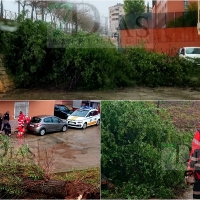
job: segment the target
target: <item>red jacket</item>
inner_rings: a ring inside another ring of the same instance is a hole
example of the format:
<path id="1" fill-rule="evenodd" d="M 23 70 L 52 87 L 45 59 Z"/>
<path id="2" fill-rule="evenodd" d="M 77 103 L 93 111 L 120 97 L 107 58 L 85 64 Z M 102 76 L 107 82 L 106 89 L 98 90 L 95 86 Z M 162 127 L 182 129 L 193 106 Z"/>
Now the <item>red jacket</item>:
<path id="1" fill-rule="evenodd" d="M 193 171 L 195 170 L 197 172 L 197 176 L 199 180 L 200 178 L 200 130 L 199 128 L 196 132 L 192 141 L 192 149 L 190 153 L 190 157 L 188 163 L 188 170 L 192 170 Z"/>
<path id="2" fill-rule="evenodd" d="M 25 115 L 22 113 L 21 113 L 18 118 L 18 126 L 20 126 L 24 125 L 25 119 Z"/>
<path id="3" fill-rule="evenodd" d="M 25 120 L 28 125 L 29 121 L 30 123 L 31 117 L 25 117 Z"/>

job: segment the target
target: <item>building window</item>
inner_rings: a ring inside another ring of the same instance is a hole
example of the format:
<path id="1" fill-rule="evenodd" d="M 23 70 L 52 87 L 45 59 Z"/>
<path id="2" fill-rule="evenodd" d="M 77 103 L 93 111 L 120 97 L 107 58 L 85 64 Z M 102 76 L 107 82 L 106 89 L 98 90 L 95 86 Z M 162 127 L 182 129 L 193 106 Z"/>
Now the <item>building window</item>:
<path id="1" fill-rule="evenodd" d="M 29 102 L 15 102 L 14 107 L 14 117 L 15 119 L 18 118 L 20 111 L 22 111 L 26 117 L 27 115 L 28 117 L 29 111 Z"/>

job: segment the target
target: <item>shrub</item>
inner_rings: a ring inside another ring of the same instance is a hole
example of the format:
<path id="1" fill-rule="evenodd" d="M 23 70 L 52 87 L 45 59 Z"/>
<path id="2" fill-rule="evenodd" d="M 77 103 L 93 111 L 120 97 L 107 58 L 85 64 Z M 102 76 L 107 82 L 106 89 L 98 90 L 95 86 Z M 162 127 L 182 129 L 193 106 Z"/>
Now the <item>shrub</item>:
<path id="1" fill-rule="evenodd" d="M 77 34 L 70 34 L 54 29 L 53 25 L 39 20 L 33 22 L 28 19 L 19 22 L 17 32 L 0 32 L 2 46 L 0 53 L 4 54 L 4 64 L 9 73 L 13 76 L 17 88 L 50 87 L 54 86 L 64 88 L 79 88 L 92 90 L 105 89 L 110 89 L 120 87 L 126 87 L 135 85 L 151 87 L 162 86 L 199 86 L 200 82 L 200 69 L 195 64 L 185 60 L 181 60 L 175 57 L 145 50 L 144 47 L 128 48 L 123 49 L 119 52 L 114 45 L 107 39 L 95 33 L 78 32 Z M 56 46 L 52 46 L 53 42 Z"/>
<path id="2" fill-rule="evenodd" d="M 177 159 L 176 145 L 182 145 L 192 139 L 192 135 L 185 135 L 183 138 L 174 126 L 164 109 L 159 109 L 160 111 L 165 112 L 166 119 L 163 119 L 157 112 L 156 105 L 149 102 L 116 101 L 102 101 L 101 104 L 101 136 L 101 170 L 117 187 L 116 191 L 109 196 L 108 192 L 103 192 L 102 198 L 137 198 L 141 199 L 158 198 L 174 198 L 174 187 L 183 187 L 183 172 L 186 168 L 186 161 L 182 159 L 178 160 Z M 182 148 L 180 154 L 188 157 L 189 155 L 188 148 Z M 171 146 L 163 146 L 165 145 L 173 145 Z"/>
<path id="3" fill-rule="evenodd" d="M 199 85 L 200 81 L 199 76 L 200 70 L 197 65 L 189 61 L 184 59 L 180 59 L 175 56 L 168 56 L 170 55 L 144 50 L 146 49 L 138 47 L 136 48 L 127 48 L 126 50 L 127 56 L 132 66 L 135 70 L 135 74 L 134 74 L 133 78 L 138 85 L 154 87 L 161 86 L 190 86 Z"/>
<path id="4" fill-rule="evenodd" d="M 42 170 L 40 166 L 34 163 L 32 156 L 29 149 L 27 145 L 19 147 L 18 149 L 14 149 L 11 144 L 12 143 L 9 137 L 6 137 L 0 134 L 0 148 L 1 146 L 0 156 L 1 160 L 0 165 L 0 198 L 6 199 L 23 197 L 26 193 L 26 187 L 29 182 L 29 181 L 42 180 L 44 179 L 45 175 L 44 171 Z"/>

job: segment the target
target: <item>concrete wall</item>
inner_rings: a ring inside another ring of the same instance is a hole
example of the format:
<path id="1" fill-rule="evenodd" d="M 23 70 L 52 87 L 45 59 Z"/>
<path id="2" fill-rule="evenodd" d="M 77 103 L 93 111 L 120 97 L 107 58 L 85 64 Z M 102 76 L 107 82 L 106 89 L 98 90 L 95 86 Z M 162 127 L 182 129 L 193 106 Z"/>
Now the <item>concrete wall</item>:
<path id="1" fill-rule="evenodd" d="M 0 57 L 0 93 L 5 93 L 5 92 L 13 90 L 15 87 L 14 83 L 11 77 L 7 74 L 5 69 L 3 65 L 3 58 L 1 54 Z"/>

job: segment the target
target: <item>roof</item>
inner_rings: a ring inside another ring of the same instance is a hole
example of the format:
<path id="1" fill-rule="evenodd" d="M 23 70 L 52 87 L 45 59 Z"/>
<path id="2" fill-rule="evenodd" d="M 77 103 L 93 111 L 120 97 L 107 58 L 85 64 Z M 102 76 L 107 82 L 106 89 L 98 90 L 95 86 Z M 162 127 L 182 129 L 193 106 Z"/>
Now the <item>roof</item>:
<path id="1" fill-rule="evenodd" d="M 55 106 L 61 106 L 68 107 L 66 105 L 60 104 L 55 104 Z"/>
<path id="2" fill-rule="evenodd" d="M 108 7 L 110 8 L 120 6 L 124 6 L 124 4 L 118 3 L 116 5 Z"/>
<path id="3" fill-rule="evenodd" d="M 31 118 L 36 117 L 40 118 L 47 117 L 56 117 L 52 115 L 36 115 Z"/>
<path id="4" fill-rule="evenodd" d="M 83 106 L 79 108 L 81 109 L 90 110 L 94 109 L 94 108 L 87 106 Z"/>
<path id="5" fill-rule="evenodd" d="M 200 47 L 181 47 L 184 48 L 200 48 Z"/>
<path id="6" fill-rule="evenodd" d="M 77 110 L 86 110 L 87 111 L 92 110 L 99 111 L 97 109 L 91 108 L 82 108 L 82 107 Z"/>

